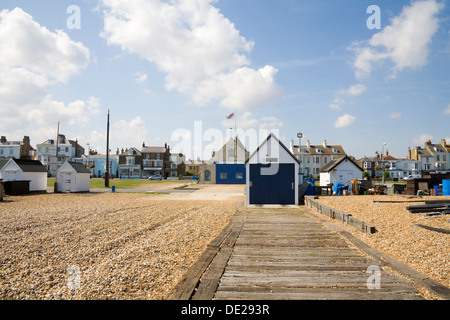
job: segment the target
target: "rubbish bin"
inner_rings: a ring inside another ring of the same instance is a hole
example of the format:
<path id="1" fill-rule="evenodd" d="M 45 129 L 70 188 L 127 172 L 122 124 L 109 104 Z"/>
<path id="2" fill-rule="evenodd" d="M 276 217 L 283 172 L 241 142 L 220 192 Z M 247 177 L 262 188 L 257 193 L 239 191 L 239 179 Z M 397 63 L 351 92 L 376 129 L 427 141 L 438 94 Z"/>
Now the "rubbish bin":
<path id="1" fill-rule="evenodd" d="M 439 188 L 440 190 L 439 185 L 436 186 L 434 186 L 434 188 L 435 194 L 433 195 L 438 196 L 439 194 Z"/>
<path id="2" fill-rule="evenodd" d="M 450 180 L 443 180 L 442 182 L 443 196 L 450 196 Z"/>
<path id="3" fill-rule="evenodd" d="M 114 186 L 112 186 L 112 191 L 110 192 L 115 193 L 116 191 L 116 187 Z"/>

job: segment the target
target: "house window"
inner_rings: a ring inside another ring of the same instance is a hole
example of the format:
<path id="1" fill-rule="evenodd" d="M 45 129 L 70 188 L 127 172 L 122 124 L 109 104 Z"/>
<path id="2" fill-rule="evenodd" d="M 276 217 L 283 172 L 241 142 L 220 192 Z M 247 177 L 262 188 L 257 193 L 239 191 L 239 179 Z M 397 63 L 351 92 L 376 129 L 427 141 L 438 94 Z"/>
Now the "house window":
<path id="1" fill-rule="evenodd" d="M 440 155 L 436 155 L 436 160 L 439 161 L 440 161 Z"/>
<path id="2" fill-rule="evenodd" d="M 243 179 L 243 173 L 239 173 L 241 172 L 237 173 L 236 174 L 236 179 L 239 180 Z"/>
<path id="3" fill-rule="evenodd" d="M 319 164 L 320 162 L 320 157 L 316 157 L 316 164 Z"/>
<path id="4" fill-rule="evenodd" d="M 134 165 L 135 163 L 135 158 L 133 157 L 127 157 L 126 160 L 126 164 L 129 165 Z"/>
<path id="5" fill-rule="evenodd" d="M 364 168 L 367 169 L 371 169 L 371 162 L 365 162 L 364 164 Z"/>
<path id="6" fill-rule="evenodd" d="M 227 179 L 227 173 L 220 173 L 220 179 L 224 180 Z"/>
<path id="7" fill-rule="evenodd" d="M 446 156 L 447 155 L 443 155 L 443 161 L 447 161 Z"/>
<path id="8" fill-rule="evenodd" d="M 327 164 L 328 160 L 328 158 L 326 157 L 324 157 L 324 164 Z"/>
<path id="9" fill-rule="evenodd" d="M 338 149 L 337 148 L 333 148 L 333 152 L 335 153 L 339 153 Z"/>
<path id="10" fill-rule="evenodd" d="M 320 149 L 316 149 L 317 153 L 323 153 L 322 149 L 318 148 Z"/>
<path id="11" fill-rule="evenodd" d="M 161 154 L 159 153 L 156 154 L 156 159 L 160 159 L 161 158 Z"/>

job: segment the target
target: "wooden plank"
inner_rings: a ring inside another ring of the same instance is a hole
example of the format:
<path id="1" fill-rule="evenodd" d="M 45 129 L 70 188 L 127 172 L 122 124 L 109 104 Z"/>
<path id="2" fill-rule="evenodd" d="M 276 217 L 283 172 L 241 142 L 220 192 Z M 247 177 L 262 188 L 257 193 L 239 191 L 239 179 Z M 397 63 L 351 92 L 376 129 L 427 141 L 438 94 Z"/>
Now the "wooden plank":
<path id="1" fill-rule="evenodd" d="M 271 292 L 267 293 L 251 292 L 235 292 L 219 291 L 216 295 L 216 299 L 221 300 L 367 300 L 371 299 L 384 300 L 424 300 L 421 296 L 414 292 L 403 292 L 399 293 L 383 292 L 376 292 L 372 291 L 364 292 L 355 292 L 355 290 L 348 292 L 341 292 L 340 289 L 332 289 L 328 290 L 323 290 L 316 292 L 291 292 L 275 293 Z"/>
<path id="2" fill-rule="evenodd" d="M 217 248 L 207 248 L 201 256 L 187 272 L 180 281 L 175 288 L 173 293 L 170 298 L 170 300 L 189 300 L 193 293 L 201 276 L 205 271 L 212 261 L 216 255 L 218 250 Z"/>
<path id="3" fill-rule="evenodd" d="M 437 228 L 432 227 L 419 224 L 414 224 L 414 226 L 418 227 L 431 231 L 447 234 L 450 234 L 450 230 L 449 229 L 445 229 Z"/>
<path id="4" fill-rule="evenodd" d="M 201 279 L 196 292 L 195 293 L 192 298 L 192 300 L 210 300 L 213 298 L 218 286 L 226 265 L 232 253 L 232 248 L 222 248 L 213 261 L 208 269 L 204 274 Z"/>

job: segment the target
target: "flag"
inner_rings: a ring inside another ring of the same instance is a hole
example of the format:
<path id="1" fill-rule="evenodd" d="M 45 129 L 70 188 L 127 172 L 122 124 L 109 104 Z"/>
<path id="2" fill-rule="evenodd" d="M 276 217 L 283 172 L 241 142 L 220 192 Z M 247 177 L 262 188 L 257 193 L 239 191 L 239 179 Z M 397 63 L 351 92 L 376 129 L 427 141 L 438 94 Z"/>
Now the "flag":
<path id="1" fill-rule="evenodd" d="M 226 117 L 227 119 L 231 119 L 236 115 L 234 113 L 231 114 Z"/>

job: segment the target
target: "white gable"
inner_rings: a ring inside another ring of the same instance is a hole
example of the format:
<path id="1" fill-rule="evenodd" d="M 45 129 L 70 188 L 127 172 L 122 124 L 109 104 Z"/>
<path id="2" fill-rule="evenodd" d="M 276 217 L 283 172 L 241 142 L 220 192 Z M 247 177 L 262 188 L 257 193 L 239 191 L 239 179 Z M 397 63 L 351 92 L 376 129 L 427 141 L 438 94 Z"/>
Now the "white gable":
<path id="1" fill-rule="evenodd" d="M 297 160 L 284 148 L 279 140 L 272 135 L 270 135 L 261 145 L 257 150 L 257 151 L 253 153 L 249 159 L 248 163 L 253 164 L 283 163 L 284 164 L 298 164 Z"/>

